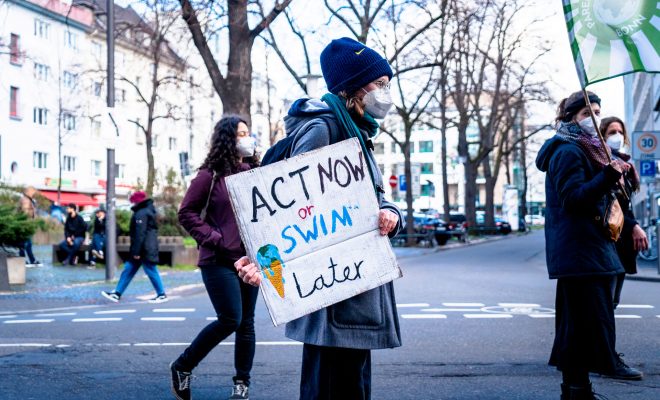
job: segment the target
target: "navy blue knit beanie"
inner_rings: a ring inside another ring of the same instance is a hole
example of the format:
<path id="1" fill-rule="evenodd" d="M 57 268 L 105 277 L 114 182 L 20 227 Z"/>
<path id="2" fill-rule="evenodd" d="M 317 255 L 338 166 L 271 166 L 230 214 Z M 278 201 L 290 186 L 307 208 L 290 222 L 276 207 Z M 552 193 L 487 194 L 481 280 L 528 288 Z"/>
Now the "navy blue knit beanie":
<path id="1" fill-rule="evenodd" d="M 375 51 L 363 44 L 353 39 L 345 37 L 333 40 L 322 52 L 320 58 L 321 68 L 328 90 L 335 95 L 344 90 L 349 94 L 352 94 L 369 83 L 383 76 L 387 76 L 391 79 L 393 75 L 392 69 L 387 61 Z"/>

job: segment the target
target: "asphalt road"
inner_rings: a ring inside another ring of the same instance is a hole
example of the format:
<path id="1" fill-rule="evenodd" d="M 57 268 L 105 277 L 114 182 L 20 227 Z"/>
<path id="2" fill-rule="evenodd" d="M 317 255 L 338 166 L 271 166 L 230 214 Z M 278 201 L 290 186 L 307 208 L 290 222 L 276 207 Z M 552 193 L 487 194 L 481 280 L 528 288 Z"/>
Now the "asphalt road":
<path id="1" fill-rule="evenodd" d="M 560 374 L 546 365 L 553 338 L 554 282 L 546 278 L 542 231 L 534 234 L 399 260 L 405 275 L 396 284 L 404 347 L 373 352 L 373 399 L 559 399 Z M 205 293 L 180 297 L 159 305 L 137 302 L 66 308 L 55 311 L 28 312 L 0 318 L 0 399 L 170 399 L 168 365 L 214 314 Z M 622 305 L 617 312 L 618 349 L 629 363 L 643 370 L 647 377 L 641 382 L 616 381 L 592 376 L 596 389 L 613 400 L 660 399 L 660 282 L 627 281 L 624 287 Z M 282 328 L 273 327 L 261 299 L 257 311 L 257 347 L 251 392 L 253 399 L 296 399 L 299 381 L 301 346 L 285 339 Z M 195 399 L 226 399 L 233 372 L 231 337 L 226 344 L 218 347 L 194 372 L 197 377 L 192 386 Z"/>

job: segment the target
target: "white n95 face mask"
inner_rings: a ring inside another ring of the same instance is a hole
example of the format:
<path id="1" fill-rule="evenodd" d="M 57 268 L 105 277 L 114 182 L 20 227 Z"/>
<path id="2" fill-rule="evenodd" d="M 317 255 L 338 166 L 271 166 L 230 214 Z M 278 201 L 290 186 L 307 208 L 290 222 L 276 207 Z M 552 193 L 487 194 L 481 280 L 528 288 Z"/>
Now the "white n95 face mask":
<path id="1" fill-rule="evenodd" d="M 256 147 L 256 139 L 250 136 L 245 136 L 247 137 L 242 137 L 238 138 L 237 143 L 237 149 L 241 157 L 250 157 L 254 155 Z"/>
<path id="2" fill-rule="evenodd" d="M 363 99 L 365 106 L 365 111 L 375 118 L 378 119 L 384 119 L 393 104 L 389 88 L 384 87 L 366 93 Z"/>
<path id="3" fill-rule="evenodd" d="M 620 133 L 616 133 L 614 134 L 609 136 L 606 141 L 610 148 L 618 151 L 622 149 L 624 142 L 624 138 L 622 134 Z"/>
<path id="4" fill-rule="evenodd" d="M 591 117 L 590 116 L 578 122 L 579 125 L 584 132 L 593 137 L 597 137 L 598 136 L 597 131 L 594 125 Z M 600 118 L 601 117 L 597 116 L 595 117 L 597 125 L 600 125 Z"/>

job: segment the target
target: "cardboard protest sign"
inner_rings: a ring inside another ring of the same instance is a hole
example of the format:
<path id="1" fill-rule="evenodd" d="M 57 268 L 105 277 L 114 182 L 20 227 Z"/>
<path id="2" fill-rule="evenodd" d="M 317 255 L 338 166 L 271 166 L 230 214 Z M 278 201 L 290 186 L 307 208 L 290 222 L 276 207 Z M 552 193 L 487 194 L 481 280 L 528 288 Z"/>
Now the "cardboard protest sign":
<path id="1" fill-rule="evenodd" d="M 263 276 L 261 290 L 274 324 L 279 325 L 401 277 L 401 273 L 387 237 L 378 233 L 378 216 L 379 208 L 365 157 L 356 138 L 350 139 L 273 164 L 227 177 L 226 183 L 248 256 L 262 269 Z"/>

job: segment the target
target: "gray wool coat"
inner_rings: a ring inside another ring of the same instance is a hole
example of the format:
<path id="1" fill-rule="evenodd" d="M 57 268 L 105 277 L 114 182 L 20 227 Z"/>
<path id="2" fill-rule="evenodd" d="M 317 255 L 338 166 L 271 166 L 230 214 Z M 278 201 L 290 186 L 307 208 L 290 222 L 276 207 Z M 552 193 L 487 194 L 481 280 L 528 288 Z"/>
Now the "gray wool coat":
<path id="1" fill-rule="evenodd" d="M 375 349 L 401 347 L 401 336 L 393 286 L 391 282 L 287 323 L 285 333 L 288 338 L 308 344 L 323 346 L 363 349 Z M 305 115 L 304 110 L 298 110 L 296 116 L 288 115 L 285 119 L 288 134 L 295 135 L 292 156 L 303 153 L 337 142 L 336 134 L 332 134 L 329 125 L 322 118 L 309 120 L 326 106 L 323 102 L 310 100 L 307 107 L 314 108 L 313 115 Z M 395 229 L 390 233 L 391 237 L 397 234 L 402 228 L 403 217 L 400 210 L 393 204 L 383 199 L 382 193 L 378 193 L 380 208 L 389 210 L 399 215 L 399 221 Z M 367 157 L 374 173 L 375 183 L 382 187 L 383 179 L 372 152 L 369 150 Z M 338 132 L 339 127 L 335 124 L 332 131 Z"/>

